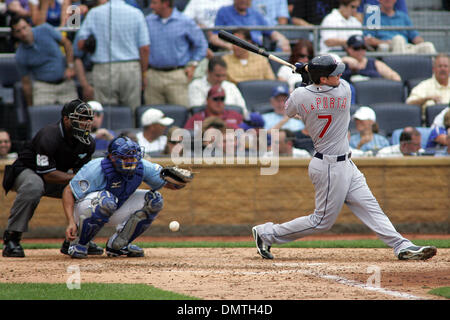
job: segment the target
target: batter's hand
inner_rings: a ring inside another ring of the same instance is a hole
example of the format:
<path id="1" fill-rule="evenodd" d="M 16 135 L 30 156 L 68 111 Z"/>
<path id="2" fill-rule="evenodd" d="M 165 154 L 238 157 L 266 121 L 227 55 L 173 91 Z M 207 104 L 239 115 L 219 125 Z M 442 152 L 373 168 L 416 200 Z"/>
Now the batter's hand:
<path id="1" fill-rule="evenodd" d="M 65 232 L 66 238 L 67 240 L 72 241 L 76 239 L 77 235 L 77 227 L 75 223 L 70 223 L 67 227 Z"/>

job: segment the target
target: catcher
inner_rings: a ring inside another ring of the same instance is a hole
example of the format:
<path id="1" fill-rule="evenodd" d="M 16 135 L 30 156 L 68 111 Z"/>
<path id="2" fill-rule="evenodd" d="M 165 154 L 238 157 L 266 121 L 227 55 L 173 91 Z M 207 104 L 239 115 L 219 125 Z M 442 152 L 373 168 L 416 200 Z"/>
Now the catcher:
<path id="1" fill-rule="evenodd" d="M 164 187 L 172 189 L 180 189 L 193 179 L 193 175 L 190 171 L 174 167 L 167 167 L 163 168 L 142 158 L 143 152 L 138 144 L 125 136 L 119 136 L 109 143 L 107 157 L 91 160 L 73 177 L 68 186 L 64 189 L 62 199 L 63 207 L 68 223 L 66 230 L 66 242 L 62 245 L 68 247 L 66 252 L 73 258 L 87 258 L 89 243 L 104 225 L 111 225 L 116 226 L 116 231 L 108 240 L 106 244 L 106 254 L 112 257 L 124 255 L 130 257 L 144 257 L 144 251 L 132 243 L 136 238 L 149 228 L 151 224 L 163 207 L 163 199 L 158 190 Z M 152 189 L 150 190 L 137 189 L 143 181 Z"/>

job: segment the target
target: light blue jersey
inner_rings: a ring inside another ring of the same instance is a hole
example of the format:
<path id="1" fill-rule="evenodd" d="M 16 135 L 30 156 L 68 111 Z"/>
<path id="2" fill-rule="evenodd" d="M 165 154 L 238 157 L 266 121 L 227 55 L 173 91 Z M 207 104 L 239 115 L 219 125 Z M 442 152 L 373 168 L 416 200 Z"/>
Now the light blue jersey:
<path id="1" fill-rule="evenodd" d="M 88 194 L 96 191 L 105 190 L 107 184 L 106 177 L 103 172 L 101 165 L 102 158 L 97 158 L 89 162 L 80 169 L 78 173 L 74 176 L 70 182 L 70 186 L 73 194 L 76 199 L 79 200 L 83 198 Z M 159 176 L 162 168 L 160 165 L 142 159 L 143 167 L 144 165 L 143 180 L 153 191 L 158 190 L 165 185 L 165 181 Z"/>

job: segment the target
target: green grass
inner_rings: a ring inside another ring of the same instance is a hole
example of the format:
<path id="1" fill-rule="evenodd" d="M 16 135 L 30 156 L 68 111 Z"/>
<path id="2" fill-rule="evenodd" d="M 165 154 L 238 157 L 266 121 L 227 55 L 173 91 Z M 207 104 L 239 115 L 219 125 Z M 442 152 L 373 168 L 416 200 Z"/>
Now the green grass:
<path id="1" fill-rule="evenodd" d="M 80 289 L 69 289 L 66 284 L 32 283 L 0 283 L 0 300 L 199 300 L 196 298 L 163 290 L 144 284 L 111 284 L 89 283 L 81 283 Z"/>
<path id="2" fill-rule="evenodd" d="M 274 245 L 274 247 L 289 248 L 388 248 L 381 240 L 371 239 L 366 240 L 333 240 L 297 241 L 281 245 Z M 186 241 L 184 242 L 136 242 L 137 245 L 143 248 L 250 248 L 255 246 L 254 241 L 231 242 L 197 241 Z M 450 248 L 450 239 L 432 239 L 430 240 L 414 240 L 413 242 L 417 245 L 423 246 L 426 245 L 432 245 L 438 248 Z M 51 249 L 60 248 L 61 244 L 47 243 L 26 243 L 26 241 L 22 244 L 25 249 Z M 104 247 L 104 244 L 98 243 L 99 245 Z"/>
<path id="3" fill-rule="evenodd" d="M 441 288 L 436 288 L 429 291 L 428 293 L 431 294 L 444 297 L 448 299 L 450 299 L 450 287 L 439 287 Z"/>

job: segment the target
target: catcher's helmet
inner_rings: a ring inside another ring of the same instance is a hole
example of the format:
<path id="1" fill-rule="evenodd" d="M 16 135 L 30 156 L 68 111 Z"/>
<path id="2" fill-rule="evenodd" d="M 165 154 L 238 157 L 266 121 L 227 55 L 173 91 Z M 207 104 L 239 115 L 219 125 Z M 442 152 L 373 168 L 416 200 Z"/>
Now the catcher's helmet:
<path id="1" fill-rule="evenodd" d="M 90 139 L 90 135 L 92 124 L 93 116 L 93 112 L 92 107 L 88 104 L 79 99 L 75 99 L 65 104 L 62 110 L 62 117 L 67 116 L 70 120 L 72 127 L 72 133 L 74 137 L 84 144 L 89 145 L 91 140 Z"/>
<path id="2" fill-rule="evenodd" d="M 108 153 L 111 160 L 116 170 L 123 175 L 132 176 L 139 162 L 143 156 L 143 152 L 140 146 L 129 138 L 122 135 L 112 140 L 108 147 Z"/>
<path id="3" fill-rule="evenodd" d="M 335 76 L 342 74 L 345 69 L 345 64 L 340 61 L 337 61 L 336 58 L 328 54 L 320 55 L 312 59 L 308 64 L 308 72 L 310 75 L 311 79 L 314 83 L 319 84 L 320 82 L 320 77 L 324 77 Z"/>

